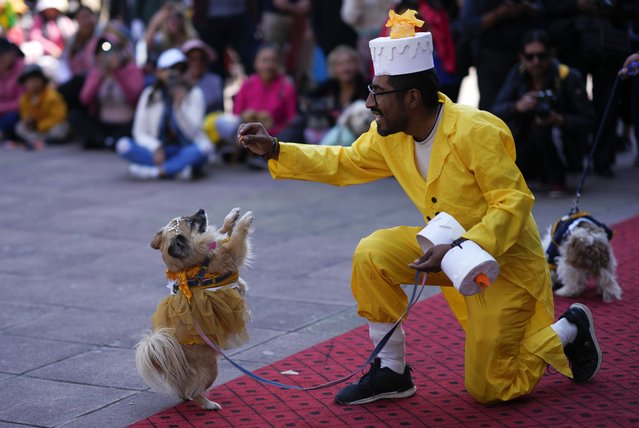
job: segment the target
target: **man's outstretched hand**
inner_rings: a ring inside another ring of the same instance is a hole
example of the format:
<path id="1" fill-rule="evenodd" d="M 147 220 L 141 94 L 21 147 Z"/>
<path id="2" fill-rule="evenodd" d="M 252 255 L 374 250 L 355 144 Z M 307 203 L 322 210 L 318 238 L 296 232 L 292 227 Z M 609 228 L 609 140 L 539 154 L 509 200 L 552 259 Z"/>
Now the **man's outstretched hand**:
<path id="1" fill-rule="evenodd" d="M 244 147 L 248 149 L 252 152 L 260 156 L 263 156 L 269 153 L 274 143 L 272 138 L 262 124 L 258 122 L 247 123 L 241 124 L 238 130 L 238 142 Z"/>
<path id="2" fill-rule="evenodd" d="M 446 253 L 451 249 L 451 246 L 447 244 L 439 244 L 441 245 L 436 245 L 427 250 L 421 257 L 409 265 L 410 268 L 420 271 L 429 272 L 439 272 L 441 269 L 441 262 Z"/>

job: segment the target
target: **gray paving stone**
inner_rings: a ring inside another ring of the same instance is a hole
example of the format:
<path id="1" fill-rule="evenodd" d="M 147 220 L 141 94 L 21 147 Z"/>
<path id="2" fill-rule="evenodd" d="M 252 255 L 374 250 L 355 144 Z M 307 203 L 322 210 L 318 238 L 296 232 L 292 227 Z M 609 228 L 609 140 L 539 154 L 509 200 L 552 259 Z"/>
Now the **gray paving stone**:
<path id="1" fill-rule="evenodd" d="M 2 383 L 0 390 L 0 420 L 9 422 L 45 426 L 55 426 L 89 412 L 94 411 L 133 394 L 130 391 L 49 381 L 24 377 L 13 378 Z"/>
<path id="2" fill-rule="evenodd" d="M 120 250 L 122 245 L 115 240 L 100 239 L 99 237 L 91 237 L 53 232 L 38 233 L 40 241 L 33 239 L 34 231 L 14 229 L 3 233 L 3 248 L 10 248 L 2 252 L 4 256 L 0 261 L 0 271 L 25 275 L 29 278 L 34 277 L 42 277 L 46 278 L 61 271 L 77 269 L 82 269 L 86 264 L 111 253 L 115 254 Z M 45 241 L 55 243 L 55 247 L 40 245 Z M 37 265 L 34 260 L 38 261 Z"/>
<path id="3" fill-rule="evenodd" d="M 236 354 L 235 357 L 239 360 L 260 363 L 263 365 L 269 364 L 307 348 L 312 344 L 317 344 L 334 336 L 327 334 L 315 333 L 311 334 L 305 333 L 293 332 L 286 335 L 279 336 L 269 341 Z"/>
<path id="4" fill-rule="evenodd" d="M 245 374 L 235 367 L 229 362 L 223 358 L 219 358 L 218 361 L 218 371 L 219 369 L 218 378 L 214 381 L 213 387 L 221 385 L 244 375 Z M 254 372 L 264 366 L 266 364 L 237 359 L 233 356 L 233 361 L 249 371 Z"/>
<path id="5" fill-rule="evenodd" d="M 23 428 L 26 426 L 23 424 L 15 424 L 7 422 L 1 421 L 0 422 L 0 428 L 10 428 L 23 427 Z"/>
<path id="6" fill-rule="evenodd" d="M 148 392 L 140 392 L 116 402 L 108 407 L 102 408 L 62 424 L 58 426 L 66 428 L 110 427 L 124 427 L 143 418 L 153 415 L 167 408 L 177 405 L 180 401 L 165 395 Z"/>
<path id="7" fill-rule="evenodd" d="M 11 326 L 36 319 L 47 313 L 61 310 L 61 308 L 54 306 L 38 304 L 38 305 L 26 303 L 19 300 L 15 301 L 9 299 L 8 293 L 3 293 L 4 301 L 0 303 L 0 331 L 10 328 Z M 14 279 L 14 277 L 0 274 L 0 281 L 4 281 L 8 278 Z M 22 285 L 15 287 L 9 286 L 8 290 L 21 289 Z"/>
<path id="8" fill-rule="evenodd" d="M 350 261 L 348 265 L 344 264 L 318 271 L 319 273 L 305 274 L 300 276 L 294 275 L 287 276 L 282 272 L 273 273 L 262 271 L 258 272 L 252 271 L 245 276 L 250 288 L 249 297 L 259 297 L 281 299 L 284 305 L 294 305 L 298 302 L 308 302 L 328 304 L 346 305 L 354 303 L 350 285 Z M 261 283 L 272 282 L 268 286 L 262 287 Z M 340 270 L 340 266 L 348 267 L 348 271 Z"/>
<path id="9" fill-rule="evenodd" d="M 42 339 L 6 334 L 0 334 L 0 371 L 8 373 L 20 374 L 67 358 L 84 352 L 91 348 L 89 345 L 76 344 L 57 340 Z"/>
<path id="10" fill-rule="evenodd" d="M 327 304 L 302 301 L 298 301 L 284 300 L 276 298 L 249 296 L 248 299 L 253 315 L 253 324 L 262 328 L 283 331 L 293 331 L 308 324 L 336 313 L 343 309 L 343 305 Z"/>
<path id="11" fill-rule="evenodd" d="M 105 345 L 116 347 L 131 348 L 137 343 L 143 330 L 148 329 L 149 319 L 148 314 L 110 312 L 70 308 L 62 311 L 46 315 L 35 321 L 20 324 L 12 329 L 13 334 L 34 337 L 57 339 L 61 339 L 93 345 Z"/>
<path id="12" fill-rule="evenodd" d="M 8 373 L 0 372 L 0 382 L 2 382 L 2 381 L 10 378 L 15 376 L 14 374 Z"/>
<path id="13" fill-rule="evenodd" d="M 39 369 L 29 372 L 29 376 L 44 379 L 92 385 L 136 390 L 141 391 L 148 389 L 142 378 L 137 375 L 135 364 L 135 351 L 131 349 L 117 349 L 101 347 L 97 349 L 93 349 Z"/>

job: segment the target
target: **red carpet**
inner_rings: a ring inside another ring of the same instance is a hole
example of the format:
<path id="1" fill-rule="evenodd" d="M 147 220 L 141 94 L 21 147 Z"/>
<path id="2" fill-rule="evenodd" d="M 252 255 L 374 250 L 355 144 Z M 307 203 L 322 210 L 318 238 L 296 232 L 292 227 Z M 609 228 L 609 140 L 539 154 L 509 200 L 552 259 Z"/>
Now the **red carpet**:
<path id="1" fill-rule="evenodd" d="M 398 401 L 382 400 L 363 406 L 344 407 L 333 404 L 333 396 L 343 385 L 310 392 L 291 391 L 263 385 L 245 376 L 212 389 L 207 396 L 224 407 L 220 412 L 204 412 L 196 405 L 183 403 L 130 426 L 135 427 L 192 427 L 209 426 L 232 427 L 449 427 L 465 425 L 472 427 L 622 427 L 639 426 L 639 262 L 639 216 L 616 226 L 613 244 L 618 262 L 618 280 L 624 292 L 624 300 L 607 305 L 591 289 L 577 300 L 589 305 L 594 315 L 598 338 L 604 355 L 602 367 L 596 378 L 588 384 L 576 384 L 559 374 L 547 374 L 531 396 L 511 402 L 488 407 L 476 403 L 464 390 L 463 371 L 463 333 L 441 295 L 426 300 L 415 306 L 406 325 L 408 352 L 407 360 L 413 367 L 413 379 L 418 389 L 416 396 Z M 371 348 L 366 328 L 361 327 L 256 371 L 258 375 L 284 383 L 308 386 L 326 382 L 347 374 L 363 362 Z M 556 315 L 561 314 L 574 300 L 556 298 Z M 284 376 L 279 373 L 288 370 L 299 372 L 299 376 Z"/>

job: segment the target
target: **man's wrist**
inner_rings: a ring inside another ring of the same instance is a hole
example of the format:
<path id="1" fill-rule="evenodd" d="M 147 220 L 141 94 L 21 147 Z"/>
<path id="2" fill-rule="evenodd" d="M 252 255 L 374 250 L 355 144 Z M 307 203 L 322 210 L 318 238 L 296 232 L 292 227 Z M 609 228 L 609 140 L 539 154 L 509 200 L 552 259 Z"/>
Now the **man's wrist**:
<path id="1" fill-rule="evenodd" d="M 279 154 L 279 146 L 280 148 L 279 140 L 275 137 L 271 137 L 271 145 L 268 151 L 263 155 L 262 156 L 265 160 L 276 159 L 278 154 Z"/>

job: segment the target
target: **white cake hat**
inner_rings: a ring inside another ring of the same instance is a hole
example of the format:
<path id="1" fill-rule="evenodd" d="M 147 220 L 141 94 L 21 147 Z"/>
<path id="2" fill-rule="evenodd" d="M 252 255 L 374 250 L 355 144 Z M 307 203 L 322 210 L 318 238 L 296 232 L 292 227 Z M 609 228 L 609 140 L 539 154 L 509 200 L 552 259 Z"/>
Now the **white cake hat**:
<path id="1" fill-rule="evenodd" d="M 399 16 L 392 9 L 389 13 L 389 20 L 385 26 L 391 27 L 390 37 L 381 37 L 373 39 L 369 43 L 374 70 L 376 76 L 409 74 L 434 68 L 432 36 L 430 32 L 415 33 L 414 26 L 421 27 L 424 22 L 416 18 L 414 10 L 408 10 Z"/>

